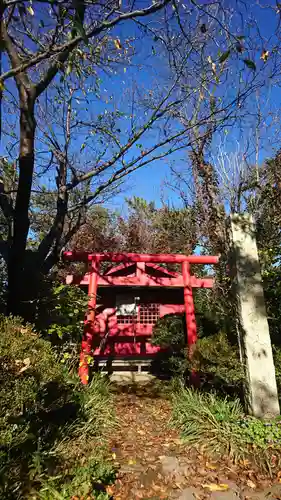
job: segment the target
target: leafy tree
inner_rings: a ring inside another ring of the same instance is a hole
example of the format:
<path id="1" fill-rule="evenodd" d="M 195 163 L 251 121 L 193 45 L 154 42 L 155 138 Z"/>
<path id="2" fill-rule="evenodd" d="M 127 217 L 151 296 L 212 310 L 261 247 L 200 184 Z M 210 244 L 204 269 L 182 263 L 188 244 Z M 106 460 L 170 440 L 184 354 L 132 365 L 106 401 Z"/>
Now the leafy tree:
<path id="1" fill-rule="evenodd" d="M 101 5 L 91 1 L 80 2 L 4 0 L 1 4 L 2 66 L 0 89 L 2 97 L 3 134 L 10 139 L 6 147 L 14 160 L 14 146 L 19 147 L 14 187 L 10 187 L 8 176 L 4 174 L 0 194 L 0 205 L 10 228 L 2 249 L 8 265 L 8 310 L 25 315 L 26 301 L 30 301 L 37 288 L 38 276 L 47 274 L 58 260 L 61 251 L 85 222 L 88 205 L 104 201 L 119 188 L 125 177 L 136 169 L 180 150 L 186 150 L 212 127 L 212 131 L 236 114 L 236 105 L 240 107 L 249 94 L 264 84 L 265 77 L 257 78 L 259 67 L 251 58 L 251 51 L 259 50 L 259 44 L 253 45 L 251 37 L 233 33 L 241 30 L 235 10 L 228 10 L 224 4 L 205 6 L 193 2 L 190 8 L 169 0 L 152 3 L 147 8 L 135 9 L 133 5 L 122 5 L 109 1 Z M 109 95 L 110 107 L 105 110 L 101 93 L 101 76 L 107 72 L 120 83 L 120 68 L 124 71 L 135 64 L 140 68 L 138 53 L 145 44 L 151 51 L 155 68 L 151 89 L 139 80 L 137 87 L 134 78 L 130 78 L 121 108 Z M 239 64 L 234 85 L 235 95 L 225 93 L 228 75 L 234 76 L 234 64 Z M 273 51 L 266 67 L 274 71 L 278 50 Z M 241 84 L 239 79 L 245 70 L 247 75 Z M 218 41 L 226 50 L 218 52 Z M 120 29 L 128 36 L 121 40 Z M 132 26 L 140 32 L 137 38 Z M 130 126 L 124 124 L 130 118 Z"/>
<path id="2" fill-rule="evenodd" d="M 126 152 L 138 139 L 151 123 L 159 111 L 155 109 L 155 114 L 123 145 L 119 145 L 118 153 L 103 161 L 97 161 L 93 167 L 86 172 L 71 171 L 68 158 L 69 132 L 71 109 L 72 86 L 77 89 L 87 76 L 93 74 L 92 66 L 97 67 L 110 62 L 110 50 L 107 46 L 113 44 L 117 52 L 122 49 L 120 40 L 112 34 L 112 30 L 122 23 L 140 17 L 144 18 L 161 10 L 168 1 L 153 3 L 146 8 L 123 7 L 108 1 L 102 6 L 92 2 L 31 2 L 9 0 L 1 2 L 2 72 L 0 79 L 2 92 L 6 93 L 6 81 L 13 79 L 12 92 L 16 93 L 16 100 L 19 136 L 18 177 L 15 201 L 4 177 L 2 184 L 1 207 L 7 219 L 12 220 L 12 229 L 6 248 L 8 271 L 8 309 L 15 313 L 23 313 L 22 301 L 25 294 L 26 277 L 35 267 L 39 273 L 51 269 L 53 253 L 58 253 L 61 246 L 60 237 L 63 233 L 68 204 L 69 192 L 74 191 L 78 185 L 110 167 L 123 157 Z M 53 138 L 52 154 L 55 159 L 57 174 L 55 185 L 52 189 L 56 194 L 56 212 L 51 226 L 39 245 L 37 255 L 32 264 L 28 266 L 26 250 L 30 227 L 30 206 L 33 186 L 35 181 L 35 159 L 38 107 L 42 105 L 44 94 L 49 87 L 53 99 L 55 99 L 55 89 L 51 86 L 57 83 L 60 77 L 64 81 L 72 81 L 71 85 L 63 95 L 63 105 L 67 106 L 67 114 L 65 123 L 66 135 L 63 151 L 60 143 Z M 114 182 L 120 174 L 130 172 L 130 164 L 112 173 L 110 184 Z M 48 257 L 50 262 L 46 264 Z"/>
<path id="3" fill-rule="evenodd" d="M 158 209 L 153 202 L 148 203 L 142 198 L 135 197 L 127 200 L 129 214 L 127 219 L 120 219 L 120 230 L 124 239 L 124 250 L 147 253 L 191 253 L 196 245 L 197 241 L 197 236 L 195 232 L 194 219 L 194 213 L 192 208 L 185 208 L 177 209 L 164 204 Z"/>
<path id="4" fill-rule="evenodd" d="M 183 208 L 177 209 L 164 204 L 158 209 L 153 202 L 148 202 L 141 197 L 126 198 L 128 213 L 125 217 L 116 212 L 112 212 L 101 206 L 92 207 L 87 214 L 87 220 L 71 240 L 69 246 L 76 249 L 95 252 L 104 251 L 120 251 L 150 253 L 191 253 L 196 245 L 197 239 L 194 222 L 194 213 L 192 208 Z"/>

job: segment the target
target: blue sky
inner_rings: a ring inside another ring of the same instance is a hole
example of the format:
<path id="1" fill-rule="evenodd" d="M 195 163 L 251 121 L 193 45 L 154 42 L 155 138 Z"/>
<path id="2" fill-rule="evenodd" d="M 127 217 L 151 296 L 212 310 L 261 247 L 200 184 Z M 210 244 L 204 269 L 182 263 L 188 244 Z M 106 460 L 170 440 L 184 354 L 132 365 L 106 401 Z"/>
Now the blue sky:
<path id="1" fill-rule="evenodd" d="M 92 113 L 98 113 L 110 108 L 111 104 L 105 102 L 110 94 L 114 95 L 114 100 L 121 100 L 121 109 L 123 109 L 130 80 L 135 80 L 142 91 L 153 87 L 159 75 L 165 74 L 165 65 L 163 59 L 153 57 L 152 46 L 153 42 L 140 40 L 137 44 L 138 57 L 134 59 L 135 67 L 125 66 L 120 67 L 117 75 L 101 75 L 101 100 L 96 99 L 92 109 Z M 166 180 L 169 180 L 170 174 L 169 164 L 172 162 L 174 166 L 184 166 L 188 161 L 188 151 L 182 151 L 166 159 L 157 161 L 131 175 L 127 180 L 120 194 L 108 204 L 112 207 L 124 212 L 124 198 L 130 196 L 138 196 L 143 197 L 149 201 L 154 200 L 159 206 L 162 194 L 170 199 L 171 203 L 176 205 L 180 202 L 173 191 L 167 191 L 164 186 Z M 262 8 L 253 0 L 246 3 L 250 8 L 250 13 L 257 21 L 262 37 L 270 39 L 275 28 L 278 15 L 272 10 Z M 242 125 L 242 134 L 240 127 L 236 126 L 229 128 L 227 136 L 216 136 L 213 142 L 213 154 L 223 137 L 226 150 L 230 152 L 237 147 L 237 143 L 242 143 L 250 137 L 252 133 L 249 120 Z M 267 98 L 267 102 L 262 111 L 266 112 L 266 107 L 279 109 L 281 104 L 280 87 L 269 87 L 262 89 L 262 98 Z M 260 161 L 269 156 L 277 145 L 278 139 L 272 147 L 271 140 L 275 140 L 273 127 L 264 133 L 263 142 L 259 157 Z M 125 39 L 139 34 L 137 29 L 133 23 L 127 24 L 117 28 L 113 36 L 119 37 L 122 43 Z M 271 0 L 266 1 L 260 0 L 261 5 L 277 5 Z M 2 138 L 1 153 L 5 154 L 6 139 Z M 78 152 L 83 138 L 77 138 L 76 145 Z M 153 140 L 151 136 L 145 142 L 146 147 L 151 145 Z M 254 54 L 257 64 L 261 64 L 259 60 L 259 54 Z M 125 129 L 125 120 L 121 124 Z M 230 6 L 234 0 L 229 0 Z M 87 155 L 87 149 L 83 154 Z M 9 85 L 13 86 L 9 80 Z M 126 134 L 124 129 L 122 133 Z"/>
<path id="2" fill-rule="evenodd" d="M 157 161 L 145 168 L 135 173 L 127 180 L 125 196 L 140 196 L 145 198 L 149 201 L 155 200 L 157 204 L 161 204 L 162 197 L 168 198 L 173 204 L 178 205 L 180 201 L 174 192 L 165 188 L 165 183 L 171 181 L 169 164 L 183 167 L 188 164 L 188 152 L 184 151 L 173 155 L 165 160 Z M 270 10 L 267 6 L 270 5 L 276 9 L 276 2 L 272 0 L 266 2 L 262 0 L 259 4 L 256 1 L 246 2 L 252 16 L 257 22 L 261 37 L 268 41 L 268 44 L 272 43 L 273 34 L 278 21 L 278 15 L 274 9 Z M 215 156 L 217 146 L 223 139 L 226 152 L 232 153 L 236 151 L 238 143 L 242 146 L 244 141 L 253 140 L 250 119 L 242 123 L 242 127 L 228 127 L 226 137 L 223 133 L 215 138 L 213 144 L 213 153 Z M 259 162 L 273 154 L 280 146 L 279 142 L 280 138 L 278 127 L 269 127 L 262 130 L 261 144 L 259 154 Z M 274 109 L 278 113 L 281 106 L 281 97 L 280 86 L 268 85 L 260 92 L 259 97 L 265 101 L 262 106 L 262 110 L 266 115 L 270 109 Z M 113 207 L 122 208 L 124 196 L 125 195 L 121 194 L 111 201 Z M 150 78 L 144 73 L 144 83 L 150 84 Z M 260 54 L 254 54 L 255 62 L 259 64 Z M 249 161 L 254 160 L 254 154 L 248 158 Z M 263 49 L 268 49 L 265 45 Z"/>

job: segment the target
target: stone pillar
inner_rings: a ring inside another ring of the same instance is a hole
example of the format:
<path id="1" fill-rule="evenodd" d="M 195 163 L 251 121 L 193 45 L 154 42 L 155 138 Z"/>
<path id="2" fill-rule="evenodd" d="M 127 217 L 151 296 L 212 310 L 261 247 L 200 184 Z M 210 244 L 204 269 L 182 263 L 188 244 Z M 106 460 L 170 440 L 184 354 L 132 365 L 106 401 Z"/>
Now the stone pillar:
<path id="1" fill-rule="evenodd" d="M 255 228 L 252 218 L 248 215 L 232 215 L 230 221 L 232 237 L 232 262 L 235 275 L 234 283 L 237 300 L 237 327 L 242 361 L 245 367 L 247 383 L 246 394 L 247 411 L 256 417 L 263 418 L 270 418 L 280 414 L 272 349 L 264 298 L 258 254 L 255 236 Z"/>

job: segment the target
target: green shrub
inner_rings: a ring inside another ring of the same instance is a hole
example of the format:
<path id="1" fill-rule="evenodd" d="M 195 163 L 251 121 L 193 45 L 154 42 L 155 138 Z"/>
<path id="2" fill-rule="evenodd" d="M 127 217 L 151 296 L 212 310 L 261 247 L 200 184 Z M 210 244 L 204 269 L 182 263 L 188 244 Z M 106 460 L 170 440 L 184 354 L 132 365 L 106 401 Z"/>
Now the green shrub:
<path id="1" fill-rule="evenodd" d="M 266 450 L 270 446 L 272 446 L 281 449 L 281 420 L 277 418 L 271 422 L 267 422 L 254 418 L 248 416 L 239 421 L 237 425 L 240 425 L 241 431 L 245 439 L 248 444 L 257 446 L 258 448 Z"/>
<path id="2" fill-rule="evenodd" d="M 202 387 L 206 389 L 215 389 L 222 394 L 227 394 L 243 398 L 244 370 L 240 360 L 238 346 L 231 343 L 224 332 L 219 332 L 212 336 L 204 337 L 199 339 L 197 345 L 194 355 L 193 366 L 201 374 Z"/>
<path id="3" fill-rule="evenodd" d="M 0 328 L 1 332 L 0 339 L 0 438 L 2 445 L 18 444 L 28 438 L 29 432 L 36 419 L 35 415 L 41 415 L 43 410 L 47 410 L 46 403 L 46 396 L 51 388 L 63 386 L 65 378 L 65 373 L 63 367 L 56 360 L 49 343 L 39 337 L 28 324 L 23 326 L 19 319 L 0 317 Z M 61 404 L 61 394 L 53 392 L 51 399 L 53 407 L 56 403 Z"/>
<path id="4" fill-rule="evenodd" d="M 71 498 L 87 498 L 95 500 L 106 500 L 111 497 L 106 492 L 106 486 L 114 482 L 116 475 L 116 470 L 110 462 L 106 463 L 103 459 L 99 460 L 95 457 L 94 458 L 88 457 L 87 463 L 79 465 L 68 471 L 67 476 L 60 476 L 50 477 L 46 479 L 42 478 L 42 487 L 39 492 L 37 498 L 41 500 L 68 500 Z"/>
<path id="5" fill-rule="evenodd" d="M 183 315 L 170 315 L 162 318 L 157 322 L 154 328 L 151 343 L 160 347 L 164 350 L 158 354 L 152 366 L 152 370 L 158 375 L 167 376 L 183 376 L 188 368 L 187 362 L 186 349 L 185 319 Z"/>
<path id="6" fill-rule="evenodd" d="M 48 301 L 48 320 L 48 324 L 46 326 L 48 334 L 57 336 L 60 339 L 65 342 L 71 340 L 80 340 L 83 329 L 83 325 L 89 299 L 87 294 L 77 286 L 60 284 L 53 285 L 51 296 Z"/>
<path id="7" fill-rule="evenodd" d="M 183 384 L 179 383 L 173 398 L 173 422 L 181 431 L 183 437 L 190 445 L 197 445 L 214 456 L 229 456 L 234 460 L 249 458 L 255 461 L 262 466 L 269 466 L 271 454 L 280 457 L 281 447 L 281 420 L 266 422 L 250 417 L 245 417 L 240 401 L 219 397 L 214 393 L 203 393 L 184 388 Z"/>
<path id="8" fill-rule="evenodd" d="M 233 394 L 241 397 L 242 393 L 244 374 L 239 355 L 238 346 L 230 342 L 224 332 L 216 331 L 216 325 L 212 323 L 210 319 L 205 316 L 198 319 L 198 328 L 200 336 L 197 342 L 192 364 L 192 367 L 200 374 L 202 387 L 207 389 L 214 388 L 220 392 L 226 394 Z M 184 376 L 191 368 L 187 355 L 185 323 L 184 316 L 178 315 L 171 315 L 163 318 L 156 323 L 153 333 L 152 343 L 161 347 L 163 350 L 157 357 L 154 363 L 157 367 L 158 373 L 165 373 L 171 376 Z"/>
<path id="9" fill-rule="evenodd" d="M 36 317 L 36 325 L 51 342 L 59 359 L 63 363 L 70 369 L 76 370 L 79 360 L 79 352 L 80 352 L 84 321 L 88 303 L 88 297 L 86 293 L 77 286 L 67 285 L 55 282 L 49 284 L 49 287 L 40 301 L 38 305 Z"/>
<path id="10" fill-rule="evenodd" d="M 108 383 L 104 376 L 96 376 L 88 386 L 83 387 L 77 377 L 69 376 L 64 365 L 60 363 L 53 351 L 51 344 L 39 336 L 30 325 L 23 325 L 19 319 L 0 317 L 0 463 L 0 497 L 7 499 L 30 498 L 29 492 L 40 484 L 41 478 L 55 473 L 64 477 L 66 468 L 77 468 L 83 458 L 93 450 L 94 438 L 100 438 L 113 422 L 112 402 Z M 89 436 L 91 447 L 87 446 Z"/>

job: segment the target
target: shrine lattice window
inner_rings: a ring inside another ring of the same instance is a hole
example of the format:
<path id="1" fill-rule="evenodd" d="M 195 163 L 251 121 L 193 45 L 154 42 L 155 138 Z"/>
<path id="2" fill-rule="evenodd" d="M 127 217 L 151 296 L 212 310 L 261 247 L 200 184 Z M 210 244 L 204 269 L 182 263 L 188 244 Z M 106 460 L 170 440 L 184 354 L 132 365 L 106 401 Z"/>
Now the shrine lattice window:
<path id="1" fill-rule="evenodd" d="M 136 323 L 137 317 L 136 315 L 118 315 L 117 318 L 117 323 L 120 324 L 129 324 Z"/>
<path id="2" fill-rule="evenodd" d="M 144 324 L 155 324 L 158 320 L 160 316 L 160 305 L 152 303 L 141 303 L 138 307 L 138 314 L 136 315 L 132 314 L 128 315 L 117 315 L 117 323 L 120 324 L 137 324 L 135 323 Z"/>
<path id="3" fill-rule="evenodd" d="M 149 303 L 147 304 L 140 304 L 139 309 L 139 323 L 142 324 L 155 324 L 158 320 L 160 316 L 160 305 L 158 304 Z"/>

